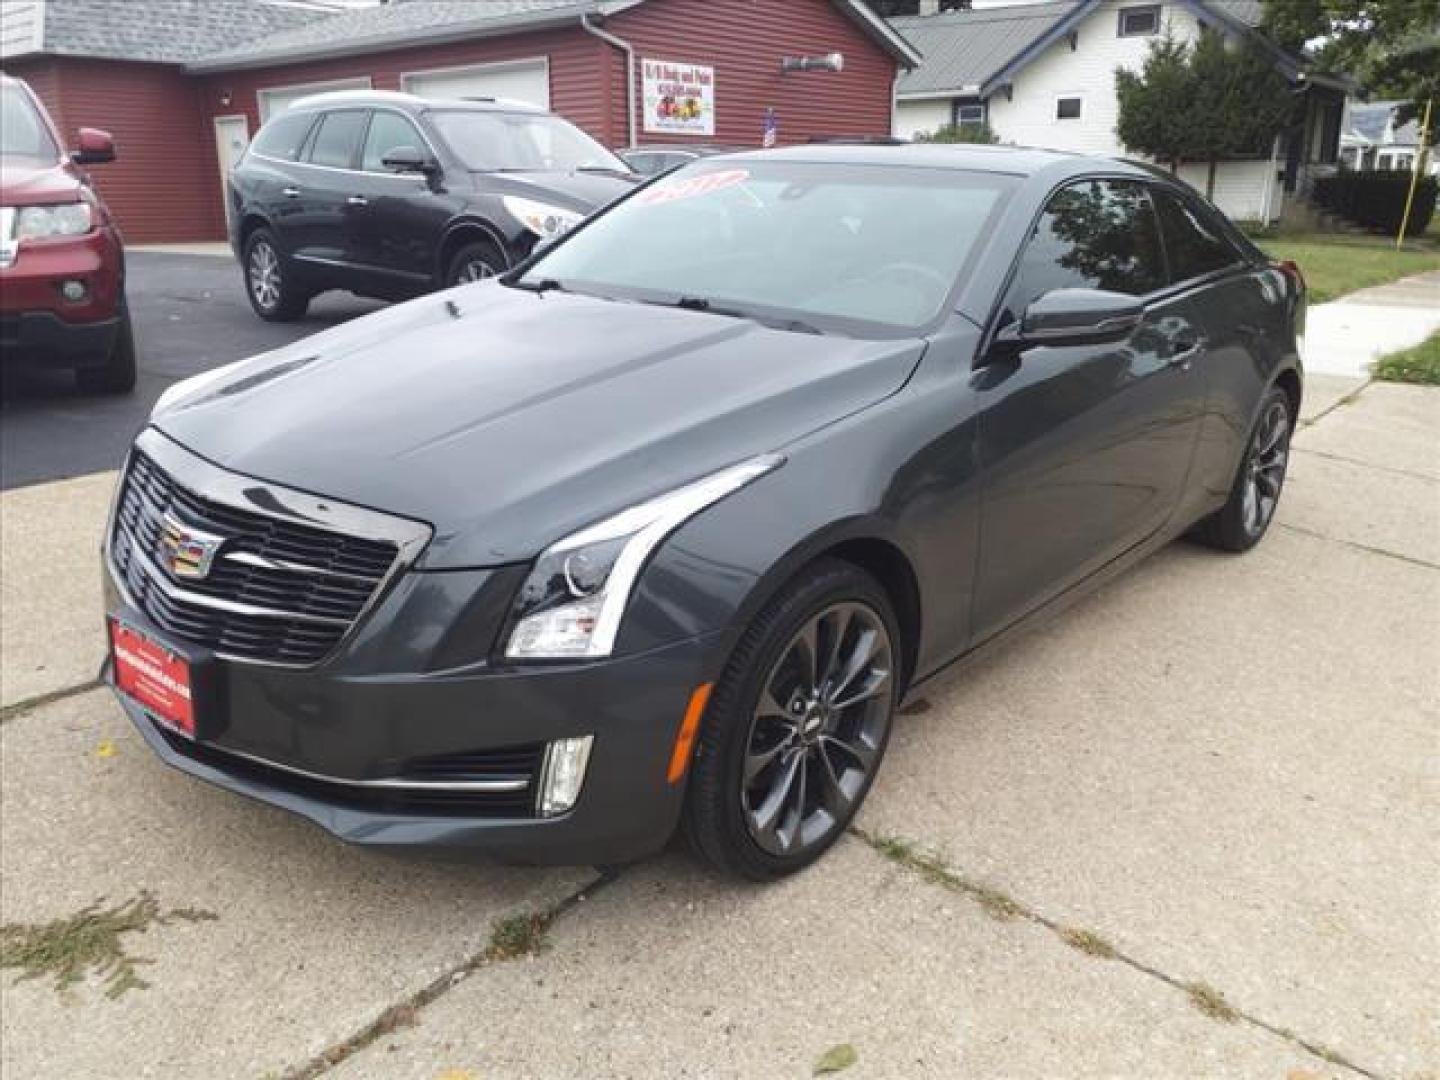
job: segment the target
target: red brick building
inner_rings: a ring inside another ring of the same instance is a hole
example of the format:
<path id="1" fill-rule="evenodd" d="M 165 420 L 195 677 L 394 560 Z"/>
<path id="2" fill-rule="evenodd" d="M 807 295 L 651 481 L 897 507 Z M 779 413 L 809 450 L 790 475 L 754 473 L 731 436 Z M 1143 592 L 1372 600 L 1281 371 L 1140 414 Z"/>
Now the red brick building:
<path id="1" fill-rule="evenodd" d="M 320 90 L 365 87 L 440 96 L 498 96 L 542 104 L 576 123 L 609 146 L 687 141 L 759 146 L 767 112 L 773 110 L 780 144 L 823 138 L 889 135 L 898 73 L 918 63 L 919 55 L 861 0 L 402 0 L 338 13 L 313 0 L 308 7 L 275 0 L 135 0 L 114 4 L 84 0 L 4 0 L 0 25 L 0 65 L 31 84 L 67 134 L 84 125 L 113 132 L 120 159 L 94 173 L 129 242 L 223 239 L 222 175 L 264 119 L 300 96 Z"/>

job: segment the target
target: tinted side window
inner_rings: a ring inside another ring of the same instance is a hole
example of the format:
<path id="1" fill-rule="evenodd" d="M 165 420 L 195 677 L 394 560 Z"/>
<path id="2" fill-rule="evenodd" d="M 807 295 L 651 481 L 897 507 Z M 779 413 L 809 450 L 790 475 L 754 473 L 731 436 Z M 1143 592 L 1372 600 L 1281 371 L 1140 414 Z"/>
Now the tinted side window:
<path id="1" fill-rule="evenodd" d="M 415 126 L 399 114 L 378 109 L 373 115 L 365 141 L 361 167 L 366 171 L 389 172 L 382 163 L 384 156 L 391 151 L 403 147 L 425 151 L 425 145 Z"/>
<path id="2" fill-rule="evenodd" d="M 327 113 L 322 119 L 317 133 L 311 141 L 308 160 L 312 164 L 338 168 L 353 168 L 356 154 L 365 127 L 366 113 L 358 110 Z"/>
<path id="3" fill-rule="evenodd" d="M 1240 261 L 1241 255 L 1230 243 L 1216 223 L 1206 220 L 1199 210 L 1177 196 L 1167 191 L 1156 191 L 1155 197 L 1165 241 L 1172 281 L 1184 281 L 1210 273 Z"/>
<path id="4" fill-rule="evenodd" d="M 1093 180 L 1067 186 L 1052 196 L 1023 251 L 1018 276 L 1006 307 L 1015 318 L 1040 295 L 1059 288 L 1091 288 L 1142 296 L 1165 285 L 1158 230 L 1147 190 L 1140 182 Z"/>
<path id="5" fill-rule="evenodd" d="M 253 145 L 253 152 L 272 158 L 288 161 L 296 161 L 314 118 L 313 113 L 287 113 L 266 124 L 257 137 Z"/>

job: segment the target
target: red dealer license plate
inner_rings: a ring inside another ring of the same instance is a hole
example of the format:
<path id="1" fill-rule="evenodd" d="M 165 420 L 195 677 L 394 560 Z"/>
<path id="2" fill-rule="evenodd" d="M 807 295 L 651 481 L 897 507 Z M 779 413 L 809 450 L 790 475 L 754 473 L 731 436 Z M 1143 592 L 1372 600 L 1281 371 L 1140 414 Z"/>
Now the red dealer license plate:
<path id="1" fill-rule="evenodd" d="M 110 629 L 116 686 L 165 724 L 190 737 L 195 736 L 195 716 L 192 694 L 190 666 L 186 660 L 135 629 L 112 619 Z"/>

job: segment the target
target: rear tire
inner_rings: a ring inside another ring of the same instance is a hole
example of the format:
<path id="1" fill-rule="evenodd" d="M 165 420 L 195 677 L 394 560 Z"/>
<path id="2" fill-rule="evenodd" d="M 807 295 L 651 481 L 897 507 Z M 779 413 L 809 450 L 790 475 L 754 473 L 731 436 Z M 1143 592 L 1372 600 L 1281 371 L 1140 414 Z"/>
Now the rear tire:
<path id="1" fill-rule="evenodd" d="M 463 245 L 451 258 L 446 270 L 445 287 L 453 287 L 485 280 L 504 272 L 508 267 L 508 261 L 502 251 L 492 242 L 480 240 Z"/>
<path id="2" fill-rule="evenodd" d="M 1289 395 L 1277 385 L 1267 393 L 1243 455 L 1227 501 L 1221 509 L 1199 523 L 1194 530 L 1195 537 L 1207 545 L 1230 552 L 1244 552 L 1255 546 L 1265 535 L 1277 509 L 1285 478 L 1294 423 Z"/>
<path id="3" fill-rule="evenodd" d="M 310 298 L 295 282 L 293 271 L 288 267 L 270 230 L 266 228 L 258 228 L 247 238 L 243 251 L 242 266 L 247 296 L 256 314 L 264 320 L 276 322 L 294 321 L 305 315 Z"/>
<path id="4" fill-rule="evenodd" d="M 122 394 L 134 390 L 137 374 L 137 359 L 132 323 L 127 304 L 122 295 L 119 307 L 119 323 L 109 357 L 102 367 L 76 369 L 75 374 L 78 390 L 85 393 Z"/>
<path id="5" fill-rule="evenodd" d="M 874 579 L 850 563 L 827 558 L 806 569 L 763 609 L 743 635 L 717 684 L 704 719 L 686 800 L 684 828 L 698 854 L 725 873 L 756 881 L 774 880 L 800 870 L 820 857 L 843 833 L 864 800 L 883 759 L 898 696 L 897 677 L 901 640 L 888 596 Z"/>

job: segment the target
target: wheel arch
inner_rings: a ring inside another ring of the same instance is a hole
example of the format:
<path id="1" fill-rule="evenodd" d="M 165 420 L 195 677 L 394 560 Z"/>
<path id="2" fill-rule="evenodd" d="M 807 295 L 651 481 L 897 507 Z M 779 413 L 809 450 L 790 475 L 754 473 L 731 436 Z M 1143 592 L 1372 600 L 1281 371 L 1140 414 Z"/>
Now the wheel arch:
<path id="1" fill-rule="evenodd" d="M 463 218 L 449 224 L 438 247 L 434 269 L 435 279 L 443 286 L 450 262 L 458 250 L 467 243 L 483 240 L 493 244 L 504 260 L 506 270 L 514 264 L 509 246 L 502 232 L 491 223 L 481 218 Z"/>
<path id="2" fill-rule="evenodd" d="M 1280 387 L 1285 392 L 1290 403 L 1292 427 L 1298 425 L 1301 405 L 1303 398 L 1303 384 L 1299 373 L 1294 367 L 1287 367 L 1280 371 L 1273 381 L 1273 385 Z"/>
<path id="3" fill-rule="evenodd" d="M 239 252 L 243 258 L 245 247 L 254 232 L 261 228 L 273 229 L 272 224 L 264 215 L 254 210 L 246 211 L 242 218 L 238 232 Z"/>

